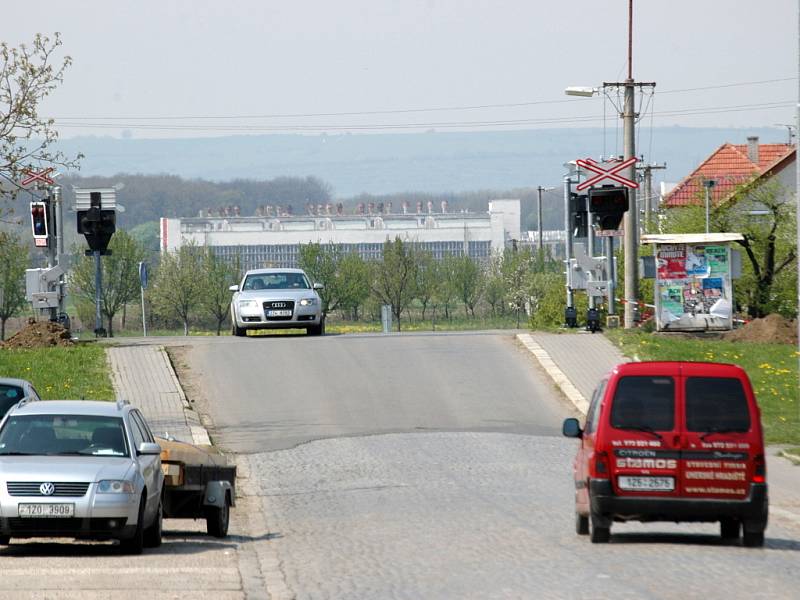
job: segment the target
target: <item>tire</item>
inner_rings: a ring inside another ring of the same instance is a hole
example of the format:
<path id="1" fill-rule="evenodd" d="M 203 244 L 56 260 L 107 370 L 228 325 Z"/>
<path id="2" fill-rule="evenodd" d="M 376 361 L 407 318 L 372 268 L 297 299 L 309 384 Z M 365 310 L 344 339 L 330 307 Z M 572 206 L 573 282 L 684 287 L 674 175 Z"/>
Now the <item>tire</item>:
<path id="1" fill-rule="evenodd" d="M 590 539 L 592 543 L 608 543 L 610 540 L 610 526 L 604 524 L 607 522 L 598 515 L 591 514 L 589 519 L 590 531 Z"/>
<path id="2" fill-rule="evenodd" d="M 740 536 L 741 524 L 738 520 L 729 518 L 720 520 L 720 525 L 721 537 L 725 540 L 735 540 Z"/>
<path id="3" fill-rule="evenodd" d="M 145 530 L 144 535 L 144 546 L 150 548 L 155 548 L 161 546 L 162 542 L 163 510 L 163 506 L 161 500 L 159 500 L 156 516 L 152 525 Z"/>
<path id="4" fill-rule="evenodd" d="M 10 536 L 6 536 L 8 535 L 4 536 L 0 536 L 0 545 L 9 545 L 10 543 Z"/>
<path id="5" fill-rule="evenodd" d="M 238 337 L 242 337 L 246 336 L 246 329 L 238 327 L 235 320 L 232 320 L 232 327 L 231 331 L 232 335 Z"/>
<path id="6" fill-rule="evenodd" d="M 226 501 L 225 507 L 206 507 L 206 522 L 208 534 L 214 537 L 223 538 L 227 536 L 230 517 L 230 507 Z"/>
<path id="7" fill-rule="evenodd" d="M 742 540 L 745 547 L 763 547 L 764 543 L 764 532 L 763 528 L 748 531 L 747 523 L 744 522 Z"/>
<path id="8" fill-rule="evenodd" d="M 138 555 L 142 553 L 144 546 L 144 522 L 145 494 L 144 492 L 140 500 L 136 529 L 132 537 L 128 539 L 124 539 L 120 540 L 120 549 L 125 554 L 134 555 Z"/>
<path id="9" fill-rule="evenodd" d="M 589 535 L 589 517 L 585 515 L 581 515 L 576 512 L 575 515 L 575 530 L 578 535 Z"/>

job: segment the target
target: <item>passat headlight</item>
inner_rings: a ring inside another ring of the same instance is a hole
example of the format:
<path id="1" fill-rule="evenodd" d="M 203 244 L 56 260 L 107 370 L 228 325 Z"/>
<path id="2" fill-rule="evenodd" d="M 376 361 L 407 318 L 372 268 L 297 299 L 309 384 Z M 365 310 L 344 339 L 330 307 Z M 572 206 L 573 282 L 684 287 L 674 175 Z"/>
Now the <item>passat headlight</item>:
<path id="1" fill-rule="evenodd" d="M 300 305 L 303 306 L 307 306 L 314 305 L 318 302 L 316 298 L 304 298 L 300 300 Z"/>
<path id="2" fill-rule="evenodd" d="M 259 309 L 259 302 L 255 300 L 239 300 L 239 307 L 242 309 Z"/>
<path id="3" fill-rule="evenodd" d="M 126 480 L 103 480 L 98 483 L 97 493 L 106 494 L 133 494 L 134 490 L 133 483 Z"/>

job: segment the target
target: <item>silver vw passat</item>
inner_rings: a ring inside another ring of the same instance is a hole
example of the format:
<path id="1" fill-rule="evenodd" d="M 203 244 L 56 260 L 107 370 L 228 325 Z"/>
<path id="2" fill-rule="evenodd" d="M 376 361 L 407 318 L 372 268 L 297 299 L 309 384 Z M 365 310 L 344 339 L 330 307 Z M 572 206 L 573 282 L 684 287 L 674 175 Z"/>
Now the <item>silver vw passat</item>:
<path id="1" fill-rule="evenodd" d="M 325 322 L 318 290 L 323 289 L 320 284 L 312 284 L 303 270 L 288 269 L 263 269 L 247 271 L 240 284 L 231 286 L 230 290 L 234 292 L 231 304 L 232 335 L 245 337 L 247 330 L 291 328 L 305 328 L 308 335 L 324 335 Z"/>
<path id="2" fill-rule="evenodd" d="M 163 481 L 160 456 L 161 449 L 140 412 L 125 402 L 75 401 L 50 401 L 32 402 L 25 400 L 11 408 L 0 425 L 0 543 L 8 544 L 11 538 L 60 537 L 119 540 L 123 551 L 138 555 L 144 546 L 155 547 L 161 544 L 162 510 L 161 498 Z"/>

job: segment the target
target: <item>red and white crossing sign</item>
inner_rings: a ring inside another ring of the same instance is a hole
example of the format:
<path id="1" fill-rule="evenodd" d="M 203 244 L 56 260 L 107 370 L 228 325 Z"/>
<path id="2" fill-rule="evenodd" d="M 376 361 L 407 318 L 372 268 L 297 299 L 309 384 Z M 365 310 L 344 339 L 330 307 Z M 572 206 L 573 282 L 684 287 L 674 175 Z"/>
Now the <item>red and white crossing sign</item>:
<path id="1" fill-rule="evenodd" d="M 605 169 L 596 162 L 590 158 L 576 160 L 577 165 L 589 171 L 596 173 L 596 175 L 580 184 L 576 188 L 579 192 L 586 189 L 605 179 L 610 179 L 627 187 L 635 189 L 639 187 L 638 183 L 616 174 L 620 171 L 636 163 L 637 157 L 632 157 L 615 165 L 608 169 Z"/>
<path id="2" fill-rule="evenodd" d="M 22 180 L 21 185 L 25 186 L 38 181 L 48 185 L 54 185 L 54 180 L 48 176 L 54 171 L 54 166 L 37 172 L 27 168 L 24 172 L 28 176 Z"/>

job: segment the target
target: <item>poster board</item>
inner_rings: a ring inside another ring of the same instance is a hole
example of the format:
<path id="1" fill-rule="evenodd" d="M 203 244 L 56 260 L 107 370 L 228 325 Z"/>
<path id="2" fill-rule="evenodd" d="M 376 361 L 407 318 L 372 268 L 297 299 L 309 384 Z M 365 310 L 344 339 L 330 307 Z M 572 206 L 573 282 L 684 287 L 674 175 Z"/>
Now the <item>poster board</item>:
<path id="1" fill-rule="evenodd" d="M 655 246 L 656 272 L 655 292 L 656 324 L 658 331 L 723 331 L 733 329 L 733 301 L 731 269 L 731 249 L 728 241 L 674 241 L 670 242 L 657 242 Z"/>

